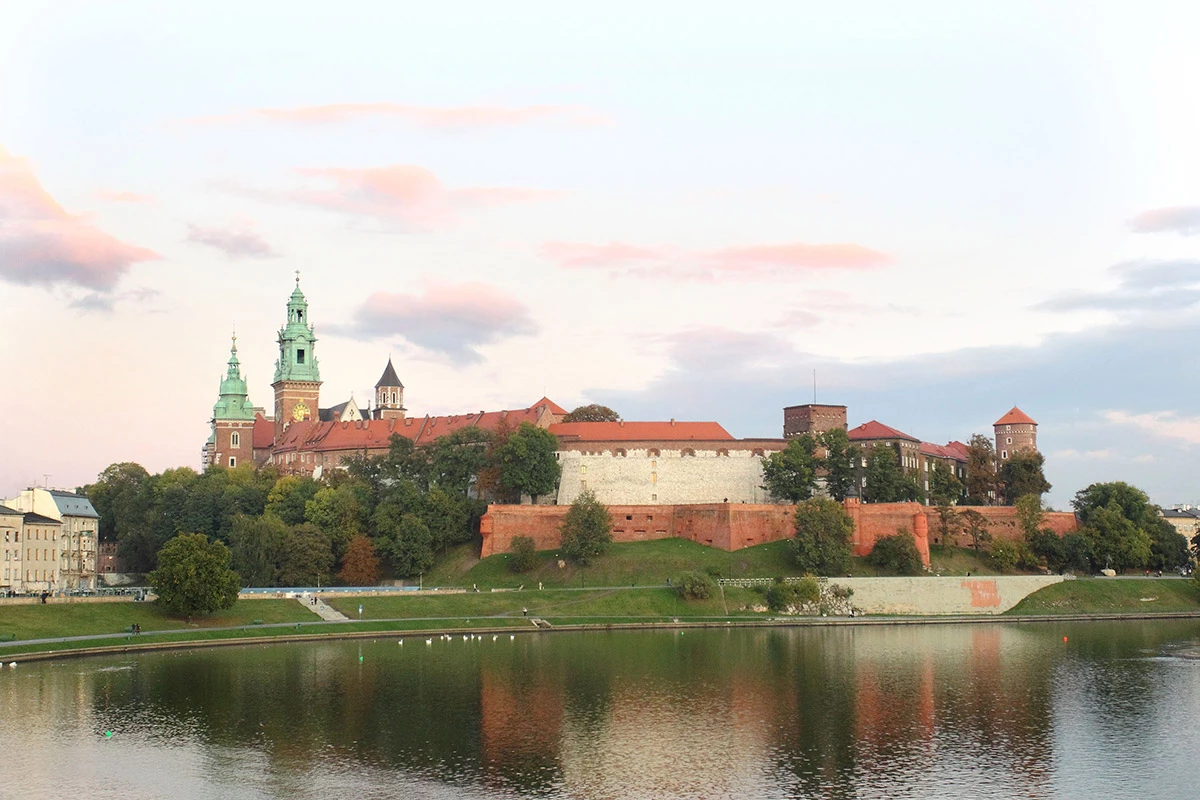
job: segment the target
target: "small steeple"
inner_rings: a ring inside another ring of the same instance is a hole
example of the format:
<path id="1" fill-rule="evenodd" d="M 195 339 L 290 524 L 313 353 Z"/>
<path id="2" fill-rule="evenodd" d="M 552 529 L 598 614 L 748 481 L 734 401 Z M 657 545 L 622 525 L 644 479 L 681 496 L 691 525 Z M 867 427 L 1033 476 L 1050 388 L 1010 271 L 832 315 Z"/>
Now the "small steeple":
<path id="1" fill-rule="evenodd" d="M 375 404 L 376 408 L 374 416 L 379 419 L 403 419 L 406 411 L 403 404 L 403 397 L 404 387 L 397 375 L 390 356 L 387 365 L 376 386 Z"/>
<path id="2" fill-rule="evenodd" d="M 232 337 L 230 356 L 225 377 L 220 382 L 218 402 L 214 405 L 214 419 L 254 419 L 254 411 L 249 401 L 247 384 L 241 373 L 236 344 L 237 338 L 235 332 Z"/>

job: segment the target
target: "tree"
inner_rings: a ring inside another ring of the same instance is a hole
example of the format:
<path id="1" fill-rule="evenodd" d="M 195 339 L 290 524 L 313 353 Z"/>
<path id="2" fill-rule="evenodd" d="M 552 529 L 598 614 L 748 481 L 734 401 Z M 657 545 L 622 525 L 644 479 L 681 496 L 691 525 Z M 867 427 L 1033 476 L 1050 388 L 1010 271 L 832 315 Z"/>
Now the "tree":
<path id="1" fill-rule="evenodd" d="M 877 444 L 867 450 L 867 465 L 864 472 L 865 481 L 864 492 L 864 502 L 875 503 L 899 502 L 916 500 L 920 493 L 918 486 L 905 472 L 900 463 L 899 453 L 891 445 Z"/>
<path id="2" fill-rule="evenodd" d="M 384 521 L 378 518 L 384 510 L 382 505 L 377 515 L 377 531 L 376 542 L 378 550 L 387 557 L 397 575 L 404 576 L 414 576 L 428 570 L 434 562 L 433 537 L 428 527 L 417 514 L 407 513 L 396 519 L 389 517 Z"/>
<path id="3" fill-rule="evenodd" d="M 941 461 L 935 461 L 930 472 L 929 495 L 934 504 L 941 506 L 954 505 L 962 499 L 964 489 L 962 484 L 948 465 Z"/>
<path id="4" fill-rule="evenodd" d="M 1111 503 L 1116 502 L 1120 508 L 1120 513 L 1128 520 L 1138 523 L 1155 519 L 1157 514 L 1146 493 L 1126 483 L 1118 482 L 1094 483 L 1076 493 L 1072 504 L 1082 523 L 1087 524 L 1095 511 L 1109 507 Z"/>
<path id="5" fill-rule="evenodd" d="M 1090 546 L 1093 568 L 1097 570 L 1107 568 L 1122 571 L 1126 569 L 1143 567 L 1148 563 L 1151 555 L 1151 537 L 1145 530 L 1126 517 L 1119 501 L 1114 498 L 1104 507 L 1091 509 L 1088 514 L 1087 522 L 1080 530 Z"/>
<path id="6" fill-rule="evenodd" d="M 711 576 L 701 572 L 693 571 L 679 576 L 675 582 L 676 591 L 680 598 L 686 600 L 705 600 L 713 596 L 717 591 L 717 585 Z"/>
<path id="7" fill-rule="evenodd" d="M 817 446 L 816 440 L 810 435 L 806 434 L 788 440 L 784 449 L 771 454 L 762 461 L 763 484 L 762 488 L 771 494 L 774 498 L 794 504 L 811 497 L 815 486 L 817 462 L 814 454 Z"/>
<path id="8" fill-rule="evenodd" d="M 482 428 L 466 427 L 439 438 L 427 446 L 430 481 L 450 493 L 466 496 L 480 472 L 487 465 L 487 450 L 492 435 Z"/>
<path id="9" fill-rule="evenodd" d="M 846 570 L 851 552 L 850 540 L 854 529 L 853 522 L 839 502 L 830 499 L 814 498 L 797 504 L 795 515 L 795 534 L 789 543 L 789 549 L 798 568 L 807 573 L 824 576 L 843 574 Z"/>
<path id="10" fill-rule="evenodd" d="M 977 554 L 980 550 L 981 545 L 985 545 L 993 539 L 992 535 L 988 530 L 990 525 L 989 520 L 981 513 L 973 509 L 967 509 L 960 516 L 964 527 L 964 531 L 970 539 L 972 547 Z"/>
<path id="11" fill-rule="evenodd" d="M 585 422 L 614 422 L 622 420 L 620 415 L 609 407 L 597 404 L 588 404 L 590 405 L 579 406 L 563 417 L 562 422 L 566 423 Z"/>
<path id="12" fill-rule="evenodd" d="M 111 464 L 99 475 L 96 483 L 81 487 L 80 493 L 88 497 L 99 516 L 98 533 L 100 541 L 116 541 L 145 526 L 151 498 L 151 476 L 141 465 L 129 462 Z"/>
<path id="13" fill-rule="evenodd" d="M 1148 564 L 1151 569 L 1160 570 L 1174 570 L 1188 562 L 1189 558 L 1188 541 L 1185 537 L 1178 533 L 1174 526 L 1162 518 L 1157 518 L 1149 528 L 1149 532 L 1151 539 L 1151 556 Z"/>
<path id="14" fill-rule="evenodd" d="M 1085 572 L 1091 568 L 1091 550 L 1089 540 L 1078 531 L 1059 536 L 1049 529 L 1040 529 L 1027 541 L 1033 554 L 1045 560 L 1048 569 L 1060 573 L 1070 570 Z"/>
<path id="15" fill-rule="evenodd" d="M 249 517 L 242 515 L 235 518 L 230 536 L 230 545 L 233 565 L 246 586 L 255 587 L 277 586 L 278 569 L 288 531 L 284 522 L 274 515 L 265 514 L 259 517 Z"/>
<path id="16" fill-rule="evenodd" d="M 968 505 L 991 505 L 995 503 L 997 478 L 995 470 L 996 456 L 992 441 L 989 437 L 979 434 L 973 434 L 968 444 L 966 485 L 967 501 Z"/>
<path id="17" fill-rule="evenodd" d="M 869 563 L 886 570 L 902 575 L 915 575 L 921 572 L 923 564 L 912 533 L 901 529 L 895 534 L 878 539 L 867 559 Z"/>
<path id="18" fill-rule="evenodd" d="M 369 487 L 363 482 L 353 479 L 341 483 L 336 488 L 328 486 L 320 488 L 311 500 L 305 503 L 305 518 L 308 523 L 315 525 L 329 537 L 335 561 L 343 556 L 350 540 L 365 530 L 366 510 L 368 506 Z"/>
<path id="19" fill-rule="evenodd" d="M 841 426 L 825 432 L 820 435 L 819 441 L 825 453 L 818 463 L 826 472 L 826 490 L 830 497 L 840 502 L 857 493 L 857 464 L 861 456 L 861 448 L 850 441 L 847 432 Z"/>
<path id="20" fill-rule="evenodd" d="M 954 546 L 957 542 L 957 535 L 961 522 L 961 515 L 952 507 L 948 505 L 938 505 L 937 510 L 939 521 L 939 528 L 940 540 L 943 546 Z"/>
<path id="21" fill-rule="evenodd" d="M 500 488 L 514 498 L 526 493 L 535 499 L 539 495 L 547 494 L 555 490 L 560 476 L 561 468 L 555 455 L 558 446 L 556 437 L 546 430 L 526 422 L 520 425 L 497 452 Z"/>
<path id="22" fill-rule="evenodd" d="M 330 537 L 314 524 L 303 524 L 292 527 L 285 535 L 278 569 L 277 586 L 309 586 L 315 583 L 329 585 L 334 563 Z"/>
<path id="23" fill-rule="evenodd" d="M 536 545 L 533 539 L 527 536 L 517 536 L 512 539 L 510 551 L 510 558 L 507 564 L 509 571 L 516 573 L 524 573 L 533 570 L 538 564 Z"/>
<path id="24" fill-rule="evenodd" d="M 365 586 L 376 585 L 380 578 L 380 560 L 370 539 L 361 534 L 354 537 L 349 543 L 337 578 L 344 584 L 350 586 Z"/>
<path id="25" fill-rule="evenodd" d="M 1030 494 L 1020 497 L 1015 503 L 1015 509 L 1017 514 L 1018 524 L 1026 541 L 1030 542 L 1034 536 L 1040 532 L 1045 522 L 1045 512 L 1040 494 Z"/>
<path id="26" fill-rule="evenodd" d="M 278 517 L 287 525 L 297 525 L 305 522 L 306 503 L 313 499 L 320 487 L 319 483 L 311 478 L 288 475 L 278 479 L 268 494 L 265 511 Z"/>
<path id="27" fill-rule="evenodd" d="M 1045 478 L 1043 470 L 1044 466 L 1044 456 L 1039 452 L 1031 450 L 1023 450 L 1013 453 L 1000 469 L 999 482 L 1002 487 L 1006 504 L 1011 505 L 1015 504 L 1019 498 L 1028 495 L 1040 496 L 1051 489 L 1051 485 Z"/>
<path id="28" fill-rule="evenodd" d="M 597 500 L 593 492 L 586 490 L 579 495 L 571 505 L 561 524 L 562 550 L 567 557 L 581 566 L 587 566 L 595 558 L 604 553 L 611 542 L 612 520 L 607 508 Z"/>
<path id="29" fill-rule="evenodd" d="M 230 567 L 230 551 L 221 541 L 211 541 L 203 534 L 179 534 L 166 543 L 158 554 L 158 567 L 148 575 L 148 581 L 158 597 L 157 601 L 168 613 L 188 617 L 210 613 L 232 607 L 237 599 L 240 588 L 240 578 Z"/>

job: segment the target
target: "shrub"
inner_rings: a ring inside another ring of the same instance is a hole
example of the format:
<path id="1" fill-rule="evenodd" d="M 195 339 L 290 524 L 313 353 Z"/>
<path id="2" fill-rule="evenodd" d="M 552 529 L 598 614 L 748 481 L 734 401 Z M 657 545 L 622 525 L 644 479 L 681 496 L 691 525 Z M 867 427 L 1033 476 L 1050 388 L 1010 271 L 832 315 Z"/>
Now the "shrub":
<path id="1" fill-rule="evenodd" d="M 807 577 L 799 581 L 787 583 L 781 578 L 776 578 L 776 582 L 770 585 L 765 593 L 768 607 L 771 611 L 780 612 L 790 607 L 802 604 L 814 604 L 820 602 L 820 584 L 813 578 Z"/>
<path id="2" fill-rule="evenodd" d="M 525 536 L 513 537 L 511 545 L 511 555 L 508 561 L 507 568 L 513 573 L 527 573 L 538 566 L 538 560 L 535 542 L 531 537 Z"/>
<path id="3" fill-rule="evenodd" d="M 923 565 L 912 534 L 904 529 L 895 534 L 878 539 L 867 559 L 868 563 L 900 575 L 915 575 L 921 572 Z"/>
<path id="4" fill-rule="evenodd" d="M 708 575 L 715 579 L 719 579 L 723 577 L 720 567 L 714 565 L 710 565 L 705 568 L 704 572 Z"/>
<path id="5" fill-rule="evenodd" d="M 612 522 L 607 508 L 599 502 L 590 490 L 586 490 L 577 497 L 564 517 L 561 527 L 562 543 L 562 552 L 568 558 L 582 566 L 587 566 L 597 557 L 605 552 L 612 540 L 611 532 Z"/>
<path id="6" fill-rule="evenodd" d="M 717 591 L 717 585 L 709 575 L 698 572 L 688 572 L 676 579 L 676 591 L 683 600 L 702 600 L 710 598 Z"/>
<path id="7" fill-rule="evenodd" d="M 789 543 L 789 549 L 795 563 L 802 571 L 825 576 L 844 573 L 851 553 L 850 539 L 853 533 L 853 522 L 840 503 L 829 499 L 817 498 L 798 503 L 795 512 L 795 534 Z"/>
<path id="8" fill-rule="evenodd" d="M 994 567 L 1001 571 L 1011 570 L 1017 564 L 1020 555 L 1018 549 L 1012 543 L 1001 541 L 993 544 L 989 554 L 989 560 Z"/>

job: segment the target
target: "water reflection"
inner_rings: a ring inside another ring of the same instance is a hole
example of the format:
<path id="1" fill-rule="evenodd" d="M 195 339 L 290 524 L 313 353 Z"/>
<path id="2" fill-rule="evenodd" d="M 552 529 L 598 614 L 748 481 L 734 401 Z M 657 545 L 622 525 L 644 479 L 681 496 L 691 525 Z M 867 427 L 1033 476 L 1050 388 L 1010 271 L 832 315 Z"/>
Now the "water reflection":
<path id="1" fill-rule="evenodd" d="M 365 796 L 654 798 L 669 797 L 1084 797 L 1141 779 L 1139 795 L 1181 797 L 1192 754 L 1200 743 L 1192 717 L 1200 704 L 1200 661 L 1172 656 L 1179 648 L 1200 644 L 1195 622 L 1165 623 L 994 625 L 529 635 L 396 643 L 396 639 L 216 649 L 23 666 L 2 673 L 0 747 L 23 754 L 14 795 L 32 797 L 85 792 L 93 796 L 159 797 L 167 790 L 172 797 L 320 797 L 352 791 Z"/>

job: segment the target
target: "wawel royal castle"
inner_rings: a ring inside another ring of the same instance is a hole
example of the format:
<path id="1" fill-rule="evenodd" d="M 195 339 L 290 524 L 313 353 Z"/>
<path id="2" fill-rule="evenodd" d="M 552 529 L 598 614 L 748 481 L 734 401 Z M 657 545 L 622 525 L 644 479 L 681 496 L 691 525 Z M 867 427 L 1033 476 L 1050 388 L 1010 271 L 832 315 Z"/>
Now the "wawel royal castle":
<path id="1" fill-rule="evenodd" d="M 273 464 L 283 473 L 318 477 L 350 456 L 385 454 L 392 436 L 403 436 L 419 446 L 463 428 L 514 429 L 527 421 L 556 435 L 562 474 L 558 494 L 544 499 L 566 505 L 588 488 L 605 504 L 771 503 L 762 486 L 762 458 L 785 447 L 787 438 L 841 427 L 861 446 L 887 445 L 897 449 L 903 466 L 928 491 L 928 473 L 940 460 L 962 479 L 966 469 L 966 445 L 956 441 L 943 445 L 929 443 L 873 420 L 848 430 L 845 406 L 810 404 L 785 408 L 783 439 L 736 439 L 717 422 L 630 422 L 562 423 L 567 411 L 546 397 L 525 408 L 436 416 L 410 417 L 404 404 L 404 387 L 390 359 L 375 387 L 374 399 L 363 409 L 353 399 L 321 408 L 321 381 L 316 348 L 317 338 L 298 279 L 286 307 L 286 321 L 277 334 L 278 354 L 273 380 L 274 414 L 251 404 L 234 343 L 211 420 L 212 433 L 203 450 L 204 465 Z M 1015 407 L 995 423 L 996 451 L 1002 461 L 1021 449 L 1036 449 L 1037 423 Z"/>

